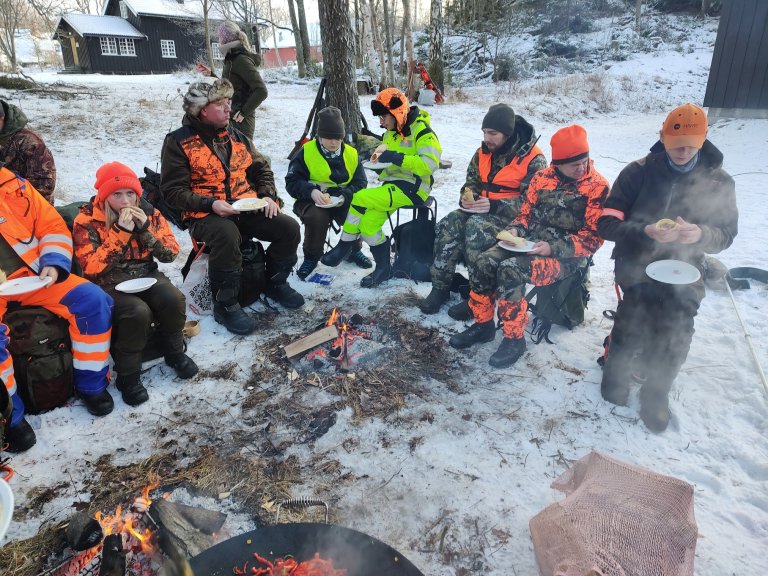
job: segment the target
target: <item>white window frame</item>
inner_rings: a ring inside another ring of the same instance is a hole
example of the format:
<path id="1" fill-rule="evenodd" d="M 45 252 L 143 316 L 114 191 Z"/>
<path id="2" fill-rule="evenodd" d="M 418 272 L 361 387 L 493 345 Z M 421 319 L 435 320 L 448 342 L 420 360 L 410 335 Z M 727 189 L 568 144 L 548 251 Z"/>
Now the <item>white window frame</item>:
<path id="1" fill-rule="evenodd" d="M 135 47 L 134 39 L 130 38 L 118 38 L 119 51 L 121 56 L 131 56 L 135 57 L 137 55 Z"/>
<path id="2" fill-rule="evenodd" d="M 174 40 L 170 40 L 160 39 L 161 55 L 162 58 L 177 58 Z"/>
<path id="3" fill-rule="evenodd" d="M 99 37 L 101 49 L 101 54 L 104 55 L 115 56 L 119 55 L 117 41 L 115 37 L 109 37 L 103 36 Z"/>
<path id="4" fill-rule="evenodd" d="M 121 0 L 119 3 L 120 14 L 121 18 L 126 19 L 128 19 L 128 10 L 127 6 L 125 2 Z"/>
<path id="5" fill-rule="evenodd" d="M 212 52 L 212 56 L 214 61 L 222 61 L 224 60 L 224 56 L 221 52 L 219 47 L 219 43 L 215 42 L 211 43 Z"/>

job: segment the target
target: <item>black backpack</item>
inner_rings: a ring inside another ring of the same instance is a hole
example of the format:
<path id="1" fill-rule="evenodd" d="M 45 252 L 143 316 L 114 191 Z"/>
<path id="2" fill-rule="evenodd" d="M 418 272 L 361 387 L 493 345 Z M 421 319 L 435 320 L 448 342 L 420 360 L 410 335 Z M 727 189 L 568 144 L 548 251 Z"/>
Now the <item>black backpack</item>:
<path id="1" fill-rule="evenodd" d="M 536 286 L 526 295 L 533 318 L 530 331 L 533 343 L 540 343 L 543 339 L 548 343 L 553 343 L 548 337 L 553 323 L 570 329 L 584 322 L 584 314 L 589 298 L 589 292 L 586 284 L 589 277 L 589 266 L 593 265 L 590 257 L 588 262 L 575 273 L 547 286 Z M 530 303 L 535 295 L 535 303 Z"/>
<path id="2" fill-rule="evenodd" d="M 68 322 L 44 308 L 35 306 L 9 308 L 2 319 L 10 329 L 10 340 L 8 347 L 12 357 L 17 388 L 28 413 L 37 414 L 63 405 L 73 393 L 73 363 Z"/>
<path id="3" fill-rule="evenodd" d="M 434 247 L 436 232 L 436 220 L 434 211 L 426 207 L 415 209 L 417 213 L 416 217 L 412 220 L 396 226 L 393 231 L 395 258 L 392 267 L 392 277 L 397 278 L 407 278 L 416 281 L 423 281 L 427 282 L 431 280 L 431 274 L 430 270 L 434 259 Z"/>
<path id="4" fill-rule="evenodd" d="M 181 211 L 170 206 L 162 193 L 160 186 L 160 174 L 146 167 L 144 169 L 145 176 L 139 179 L 142 186 L 142 197 L 159 210 L 162 215 L 171 223 L 180 229 L 184 230 L 189 226 L 181 220 Z"/>

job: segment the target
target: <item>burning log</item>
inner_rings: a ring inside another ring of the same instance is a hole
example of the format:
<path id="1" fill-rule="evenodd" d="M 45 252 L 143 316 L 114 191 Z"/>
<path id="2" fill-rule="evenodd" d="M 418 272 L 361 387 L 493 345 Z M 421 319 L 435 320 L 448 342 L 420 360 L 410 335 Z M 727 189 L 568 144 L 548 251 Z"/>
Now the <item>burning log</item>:
<path id="1" fill-rule="evenodd" d="M 168 556 L 186 558 L 195 556 L 213 545 L 213 534 L 221 528 L 226 518 L 226 514 L 189 506 L 160 499 L 153 502 L 147 513 L 152 520 L 159 529 L 159 545 Z"/>
<path id="2" fill-rule="evenodd" d="M 102 552 L 99 576 L 125 576 L 126 570 L 126 554 L 123 550 L 122 543 L 122 536 L 119 534 L 112 534 L 105 538 Z"/>
<path id="3" fill-rule="evenodd" d="M 74 551 L 81 552 L 99 544 L 104 537 L 104 533 L 100 524 L 96 519 L 90 516 L 85 512 L 80 512 L 72 516 L 68 523 L 65 534 L 67 542 Z"/>
<path id="4" fill-rule="evenodd" d="M 284 348 L 287 358 L 293 358 L 298 356 L 315 347 L 335 339 L 339 337 L 338 328 L 334 325 L 329 325 L 287 345 Z"/>

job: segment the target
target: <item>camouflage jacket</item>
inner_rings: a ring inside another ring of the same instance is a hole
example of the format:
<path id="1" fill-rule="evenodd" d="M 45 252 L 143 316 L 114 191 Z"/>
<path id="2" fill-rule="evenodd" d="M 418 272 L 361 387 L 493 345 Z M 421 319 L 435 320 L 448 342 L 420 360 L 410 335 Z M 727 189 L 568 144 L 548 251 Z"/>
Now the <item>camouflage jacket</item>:
<path id="1" fill-rule="evenodd" d="M 0 161 L 4 162 L 6 167 L 29 181 L 35 188 L 51 205 L 54 201 L 54 193 L 56 182 L 56 169 L 52 154 L 43 141 L 37 134 L 26 128 L 28 120 L 25 114 L 17 107 L 4 101 L 0 101 L 5 111 L 5 121 L 0 136 Z"/>
<path id="2" fill-rule="evenodd" d="M 579 180 L 573 180 L 563 177 L 553 165 L 536 174 L 531 180 L 519 213 L 513 224 L 520 235 L 534 241 L 546 241 L 551 245 L 552 257 L 560 259 L 585 257 L 593 255 L 604 241 L 597 235 L 597 222 L 602 213 L 604 203 L 609 191 L 609 182 L 594 169 L 593 163 L 590 159 L 588 172 Z"/>
<path id="3" fill-rule="evenodd" d="M 141 199 L 138 206 L 148 215 L 148 227 L 142 232 L 128 231 L 119 227 L 116 222 L 110 229 L 106 228 L 106 216 L 102 206 L 95 205 L 92 198 L 90 203 L 83 206 L 74 223 L 73 236 L 75 255 L 82 267 L 84 277 L 105 288 L 109 287 L 126 280 L 147 276 L 157 269 L 156 259 L 163 263 L 173 262 L 179 251 L 179 245 L 168 223 L 159 211 L 146 201 Z"/>
<path id="4" fill-rule="evenodd" d="M 540 170 L 546 168 L 547 162 L 544 154 L 535 154 L 534 149 L 538 138 L 532 125 L 523 118 L 517 115 L 515 122 L 515 132 L 502 147 L 493 153 L 489 178 L 493 179 L 500 170 L 517 159 L 521 154 L 523 158 L 531 154 L 536 155 L 530 160 L 526 176 L 521 180 L 520 187 L 521 197 L 496 200 L 490 200 L 490 213 L 511 219 L 516 216 L 523 196 L 528 188 L 531 178 Z M 482 181 L 479 168 L 479 152 L 488 153 L 487 147 L 483 144 L 475 153 L 468 164 L 466 181 L 462 189 L 468 187 L 477 193 L 482 187 Z"/>

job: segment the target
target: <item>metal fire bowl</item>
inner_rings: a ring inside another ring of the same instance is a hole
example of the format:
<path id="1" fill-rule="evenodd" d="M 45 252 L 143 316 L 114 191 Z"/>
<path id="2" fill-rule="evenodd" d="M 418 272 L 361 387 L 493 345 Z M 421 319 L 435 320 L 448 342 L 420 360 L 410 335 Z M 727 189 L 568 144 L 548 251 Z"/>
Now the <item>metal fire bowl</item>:
<path id="1" fill-rule="evenodd" d="M 393 548 L 374 538 L 358 531 L 338 526 L 318 523 L 292 523 L 265 527 L 228 539 L 206 550 L 189 561 L 195 576 L 232 576 L 234 566 L 242 567 L 248 561 L 248 575 L 252 567 L 260 565 L 252 554 L 257 553 L 270 561 L 292 555 L 298 562 L 310 559 L 318 552 L 323 559 L 332 560 L 335 569 L 347 569 L 347 576 L 425 576 L 411 562 Z"/>

